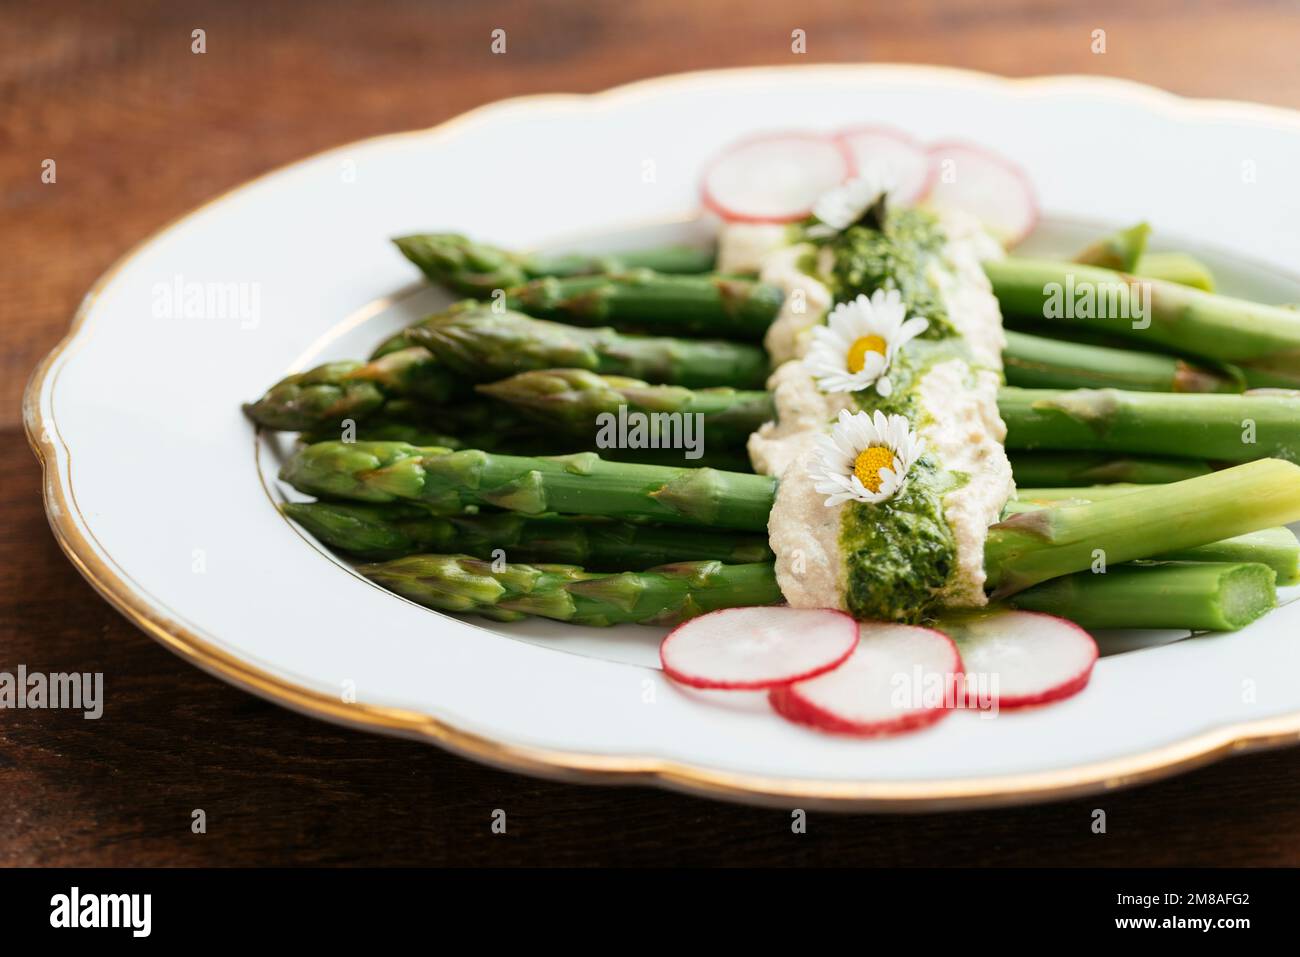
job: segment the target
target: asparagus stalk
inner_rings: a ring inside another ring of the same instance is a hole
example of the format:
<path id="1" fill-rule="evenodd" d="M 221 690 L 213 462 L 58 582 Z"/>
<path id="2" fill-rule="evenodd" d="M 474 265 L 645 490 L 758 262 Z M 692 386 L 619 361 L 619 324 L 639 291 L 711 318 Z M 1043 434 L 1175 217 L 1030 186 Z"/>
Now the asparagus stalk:
<path id="1" fill-rule="evenodd" d="M 586 326 L 608 325 L 621 329 L 754 340 L 760 340 L 777 315 L 784 297 L 780 289 L 751 280 L 716 276 L 666 276 L 643 270 L 628 273 L 564 278 L 546 277 L 506 291 L 506 305 L 528 315 Z"/>
<path id="2" fill-rule="evenodd" d="M 579 328 L 484 306 L 436 316 L 406 331 L 407 340 L 428 350 L 446 368 L 472 382 L 488 381 L 526 370 L 566 367 L 692 387 L 727 386 L 738 388 L 761 387 L 769 370 L 768 356 L 759 345 L 723 341 L 625 335 L 608 328 Z"/>
<path id="3" fill-rule="evenodd" d="M 1213 472 L 1211 464 L 1205 460 L 1140 456 L 1116 456 L 1111 454 L 1091 452 L 1009 451 L 1008 455 L 1017 484 L 1029 486 L 1072 486 L 1102 483 L 1143 483 L 1152 484 L 1173 482 Z"/>
<path id="4" fill-rule="evenodd" d="M 492 563 L 459 555 L 417 555 L 380 564 L 363 565 L 359 570 L 373 581 L 425 606 L 445 611 L 477 614 L 506 622 L 536 615 L 582 625 L 605 626 L 622 623 L 671 625 L 706 612 L 729 607 L 776 604 L 782 601 L 771 562 L 729 565 L 718 562 L 687 562 L 660 566 L 644 572 L 594 574 L 574 565 L 537 565 Z M 1085 572 L 1060 578 L 1013 596 L 1012 605 L 1065 617 L 1091 628 L 1185 628 L 1193 630 L 1235 630 L 1261 616 L 1276 604 L 1272 571 L 1261 564 L 1122 565 L 1101 576 Z"/>
<path id="5" fill-rule="evenodd" d="M 1275 573 L 1279 584 L 1293 584 L 1300 580 L 1300 542 L 1289 528 L 1280 526 L 1261 529 L 1219 541 L 1173 550 L 1152 556 L 1152 560 L 1161 561 L 1240 563 L 1256 563 L 1269 566 Z M 1003 517 L 1042 508 L 1101 501 L 1143 490 L 1142 486 L 1113 485 L 1076 489 L 1018 489 L 1016 500 L 1007 503 Z"/>
<path id="6" fill-rule="evenodd" d="M 1134 271 L 1143 256 L 1151 229 L 1147 222 L 1141 222 L 1133 226 L 1113 233 L 1088 246 L 1075 257 L 1075 262 L 1103 267 L 1109 269 L 1130 272 Z"/>
<path id="7" fill-rule="evenodd" d="M 1300 519 L 1300 466 L 1277 459 L 1263 459 L 1202 476 L 1085 504 L 1063 505 L 1017 514 L 991 527 L 985 549 L 985 567 L 988 583 L 998 597 L 1009 595 L 1046 580 L 1090 568 L 1101 559 L 1108 566 L 1202 545 Z"/>
<path id="8" fill-rule="evenodd" d="M 1058 615 L 1087 628 L 1183 628 L 1191 630 L 1234 631 L 1261 617 L 1276 605 L 1274 573 L 1267 565 L 1254 563 L 1218 562 L 1121 565 L 1102 574 L 1082 572 L 1053 579 L 1012 596 L 1010 603 L 1016 607 Z"/>
<path id="9" fill-rule="evenodd" d="M 1144 454 L 1188 455 L 1233 463 L 1271 456 L 1293 460 L 1300 456 L 1300 398 L 1284 395 L 1250 395 L 1174 394 L 1099 390 L 1054 391 L 1007 388 L 999 393 L 999 411 L 1008 428 L 1006 447 L 1017 449 L 1090 450 Z"/>
<path id="10" fill-rule="evenodd" d="M 361 420 L 383 408 L 394 398 L 414 397 L 432 402 L 446 402 L 457 390 L 456 380 L 437 364 L 431 353 L 421 348 L 407 348 L 368 362 L 346 361 L 327 363 L 305 372 L 288 376 L 268 390 L 260 399 L 244 406 L 245 413 L 257 424 L 270 429 L 290 431 L 308 431 L 336 426 L 346 420 Z"/>
<path id="11" fill-rule="evenodd" d="M 1146 278 L 1161 279 L 1211 292 L 1214 288 L 1213 277 L 1205 265 L 1189 254 L 1178 252 L 1149 252 L 1146 248 L 1150 232 L 1150 226 L 1144 222 L 1112 234 L 1087 247 L 1075 258 L 1076 262 L 1134 274 Z"/>
<path id="12" fill-rule="evenodd" d="M 378 503 L 399 501 L 422 502 L 445 514 L 458 514 L 473 506 L 489 505 L 536 516 L 548 512 L 602 516 L 754 531 L 765 531 L 776 485 L 772 477 L 702 468 L 696 469 L 604 461 L 591 452 L 549 457 L 498 456 L 478 450 L 453 451 L 438 447 L 419 447 L 393 442 L 321 442 L 298 451 L 281 469 L 281 478 L 303 493 Z"/>
<path id="13" fill-rule="evenodd" d="M 1293 310 L 1226 297 L 1179 284 L 1081 264 L 1009 257 L 1001 260 L 986 260 L 983 265 L 1004 312 L 1047 323 L 1078 324 L 1219 362 L 1243 363 L 1268 357 L 1284 357 L 1291 363 L 1300 362 L 1300 314 Z M 1097 308 L 1073 308 L 1074 319 L 1052 319 L 1058 300 L 1062 306 L 1087 303 L 1092 296 Z"/>
<path id="14" fill-rule="evenodd" d="M 1017 482 L 1016 498 L 1012 501 L 1045 504 L 1078 501 L 1098 501 L 1152 488 L 1152 484 L 1167 484 L 1165 483 L 1116 483 L 1086 486 L 1074 486 L 1033 487 Z"/>
<path id="15" fill-rule="evenodd" d="M 1142 255 L 1135 270 L 1138 275 L 1155 279 L 1160 279 L 1214 293 L 1215 284 L 1212 272 L 1204 263 L 1189 254 L 1178 252 L 1147 252 Z"/>
<path id="16" fill-rule="evenodd" d="M 550 455 L 594 451 L 609 461 L 701 468 L 706 467 L 739 472 L 753 472 L 752 465 L 743 449 L 723 447 L 716 448 L 707 443 L 699 450 L 670 447 L 627 447 L 599 448 L 593 435 L 565 437 L 539 435 L 536 426 L 524 431 L 509 428 L 474 430 L 461 435 L 473 435 L 472 446 L 489 452 L 518 455 Z M 471 447 L 469 439 L 440 432 L 433 428 L 410 422 L 367 419 L 344 441 L 359 442 L 377 441 L 400 442 L 418 446 L 439 446 L 454 451 Z M 337 432 L 328 430 L 318 430 L 303 437 L 308 444 L 336 440 Z"/>
<path id="17" fill-rule="evenodd" d="M 1292 458 L 1300 453 L 1300 397 L 1146 393 L 1105 390 L 1052 391 L 1006 388 L 999 395 L 999 410 L 1008 427 L 1008 449 L 1049 449 L 1197 455 L 1229 462 L 1271 456 Z M 488 395 L 573 432 L 593 430 L 599 414 L 617 411 L 621 405 L 634 412 L 703 412 L 716 427 L 708 432 L 718 442 L 739 442 L 775 414 L 768 394 L 756 391 L 712 390 L 698 392 L 572 370 L 549 370 L 524 373 L 479 389 Z M 1186 462 L 1168 464 L 1183 471 L 1199 468 Z M 1025 479 L 1033 484 L 1051 484 L 1049 480 Z"/>
<path id="18" fill-rule="evenodd" d="M 511 561 L 570 563 L 597 570 L 641 569 L 683 560 L 713 560 L 738 564 L 772 560 L 765 535 L 736 533 L 712 529 L 668 527 L 572 516 L 530 517 L 508 512 L 446 517 L 434 515 L 421 506 L 402 503 L 311 502 L 286 504 L 283 511 L 329 547 L 366 559 L 383 560 L 424 552 L 468 554 L 480 559 L 496 559 L 498 551 Z"/>
<path id="19" fill-rule="evenodd" d="M 776 604 L 783 601 L 771 562 L 730 565 L 715 561 L 679 562 L 643 571 L 596 575 L 577 566 L 560 564 L 495 564 L 463 555 L 416 555 L 389 562 L 360 566 L 359 571 L 375 582 L 415 602 L 444 611 L 473 613 L 508 622 L 533 615 L 583 625 L 606 626 L 624 623 L 671 625 L 703 613 L 727 607 Z"/>
<path id="20" fill-rule="evenodd" d="M 742 446 L 754 430 L 775 415 L 770 393 L 755 390 L 745 391 L 723 388 L 693 390 L 673 385 L 652 385 L 633 378 L 600 375 L 581 369 L 550 369 L 522 373 L 497 382 L 478 386 L 478 391 L 510 406 L 532 414 L 545 423 L 561 426 L 574 433 L 590 434 L 599 415 L 606 413 L 618 415 L 621 409 L 646 415 L 669 414 L 701 415 L 705 434 L 712 441 Z"/>
<path id="21" fill-rule="evenodd" d="M 427 233 L 398 237 L 393 240 L 401 252 L 431 280 L 465 295 L 487 297 L 495 290 L 517 286 L 536 278 L 550 276 L 564 277 L 621 272 L 634 269 L 649 269 L 668 274 L 705 273 L 713 268 L 714 250 L 685 246 L 678 246 L 629 251 L 612 255 L 522 253 L 472 241 L 461 235 L 448 233 Z"/>
<path id="22" fill-rule="evenodd" d="M 1271 389 L 1300 390 L 1300 363 L 1293 357 L 1281 355 L 1275 358 L 1264 358 L 1243 366 L 1241 370 L 1250 389 Z"/>
<path id="23" fill-rule="evenodd" d="M 1033 388 L 1096 388 L 1113 387 L 1140 391 L 1238 393 L 1246 387 L 1241 371 L 1229 366 L 1195 364 L 1173 356 L 1064 341 L 1007 330 L 1003 361 L 1007 380 L 1011 385 Z"/>
<path id="24" fill-rule="evenodd" d="M 1252 563 L 1267 565 L 1275 573 L 1277 584 L 1290 585 L 1300 582 L 1300 544 L 1294 532 L 1285 526 L 1261 529 L 1208 544 L 1177 549 L 1155 557 L 1162 561 Z"/>
<path id="25" fill-rule="evenodd" d="M 380 417 L 366 421 L 358 426 L 355 432 L 342 439 L 339 434 L 342 430 L 322 428 L 300 435 L 301 440 L 309 444 L 326 441 L 396 441 L 419 445 L 444 447 L 454 451 L 465 447 L 465 443 L 457 436 L 441 432 L 427 426 Z M 498 435 L 476 435 L 476 443 L 482 448 L 495 449 L 502 444 Z"/>

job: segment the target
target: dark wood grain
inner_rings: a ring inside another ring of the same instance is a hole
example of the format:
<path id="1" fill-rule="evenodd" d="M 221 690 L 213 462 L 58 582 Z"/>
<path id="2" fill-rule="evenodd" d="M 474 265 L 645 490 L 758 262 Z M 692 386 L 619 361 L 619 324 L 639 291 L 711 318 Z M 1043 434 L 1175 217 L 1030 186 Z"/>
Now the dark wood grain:
<path id="1" fill-rule="evenodd" d="M 0 864 L 516 863 L 1205 864 L 1300 864 L 1300 750 L 1251 755 L 1142 789 L 1034 808 L 905 817 L 812 815 L 807 835 L 792 835 L 787 812 L 741 808 L 642 789 L 597 789 L 535 781 L 486 769 L 418 744 L 342 731 L 263 703 L 184 665 L 120 618 L 78 576 L 49 535 L 40 503 L 39 470 L 18 428 L 18 396 L 31 367 L 62 335 L 78 300 L 97 275 L 135 242 L 195 204 L 258 173 L 333 144 L 386 131 L 427 126 L 488 100 L 534 91 L 588 91 L 659 73 L 721 66 L 825 60 L 937 62 L 1017 75 L 1073 71 L 1127 76 L 1191 95 L 1245 98 L 1300 108 L 1300 68 L 1293 48 L 1300 17 L 1293 2 L 1102 1 L 1085 5 L 1033 0 L 774 5 L 634 0 L 618 4 L 366 2 L 9 2 L 0 6 L 0 370 L 0 522 L 0 669 L 103 671 L 108 708 L 99 722 L 71 712 L 0 711 Z M 508 55 L 489 54 L 489 32 L 508 29 Z M 489 826 L 493 809 L 507 810 L 508 834 L 494 837 Z M 808 31 L 807 56 L 789 52 L 794 28 Z M 190 31 L 207 30 L 208 53 L 190 53 Z M 1091 811 L 1107 810 L 1108 834 L 1091 833 Z M 191 810 L 207 812 L 208 834 L 191 834 Z M 1089 51 L 1093 29 L 1107 30 L 1107 54 Z M 57 183 L 41 183 L 41 162 L 56 159 Z"/>

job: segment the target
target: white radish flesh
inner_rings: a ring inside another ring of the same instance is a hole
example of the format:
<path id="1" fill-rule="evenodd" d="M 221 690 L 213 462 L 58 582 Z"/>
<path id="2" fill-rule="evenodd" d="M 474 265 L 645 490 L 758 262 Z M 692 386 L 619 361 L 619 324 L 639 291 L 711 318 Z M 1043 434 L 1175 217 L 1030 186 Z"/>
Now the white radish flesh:
<path id="1" fill-rule="evenodd" d="M 905 133 L 886 127 L 864 127 L 842 131 L 837 136 L 848 149 L 856 176 L 869 175 L 872 170 L 878 171 L 889 188 L 890 201 L 897 205 L 911 205 L 922 199 L 929 191 L 936 169 L 931 163 L 926 149 Z"/>
<path id="2" fill-rule="evenodd" d="M 971 682 L 996 690 L 996 708 L 1007 709 L 1036 705 L 1066 698 L 1081 691 L 1087 684 L 1098 656 L 1097 644 L 1091 635 L 1072 622 L 1058 617 L 1035 612 L 1017 610 L 997 612 L 965 621 L 956 629 L 957 642 Z"/>
<path id="3" fill-rule="evenodd" d="M 735 222 L 792 222 L 808 216 L 816 200 L 824 193 L 845 181 L 851 170 L 846 148 L 835 139 L 811 134 L 794 133 L 773 135 L 747 140 L 728 149 L 714 160 L 706 170 L 703 183 L 704 204 L 724 219 Z"/>
<path id="4" fill-rule="evenodd" d="M 955 645 L 946 635 L 931 629 L 891 623 L 868 622 L 859 624 L 860 639 L 852 654 L 841 666 L 823 675 L 770 691 L 769 698 L 775 710 L 789 720 L 834 733 L 862 736 L 894 734 L 927 726 L 947 715 L 955 701 L 963 663 Z"/>
<path id="5" fill-rule="evenodd" d="M 933 145 L 928 149 L 935 176 L 925 203 L 937 211 L 960 210 L 978 219 L 986 229 L 1007 246 L 1015 245 L 1032 231 L 1038 220 L 1037 201 L 1028 177 L 1019 167 L 999 155 L 970 144 L 952 142 Z"/>
<path id="6" fill-rule="evenodd" d="M 779 606 L 734 608 L 717 611 L 690 620 L 676 627 L 661 643 L 660 656 L 664 672 L 676 681 L 698 688 L 747 690 L 764 689 L 816 675 L 839 665 L 852 652 L 857 640 L 857 623 L 845 613 L 828 609 L 797 609 Z"/>

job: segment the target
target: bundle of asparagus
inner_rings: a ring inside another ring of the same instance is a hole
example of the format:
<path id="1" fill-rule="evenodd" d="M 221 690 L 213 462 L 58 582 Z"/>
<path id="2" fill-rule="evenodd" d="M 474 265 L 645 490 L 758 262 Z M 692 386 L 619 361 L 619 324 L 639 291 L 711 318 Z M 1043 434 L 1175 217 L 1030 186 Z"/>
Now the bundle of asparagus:
<path id="1" fill-rule="evenodd" d="M 476 244 L 458 236 L 424 235 L 398 239 L 399 248 L 435 282 L 493 303 L 462 303 L 381 343 L 370 361 L 328 364 L 280 382 L 246 410 L 259 425 L 325 439 L 298 451 L 283 469 L 285 481 L 320 501 L 287 505 L 285 512 L 330 546 L 364 561 L 362 574 L 424 605 L 505 620 L 532 615 L 585 624 L 676 622 L 715 609 L 782 601 L 765 532 L 778 482 L 742 471 L 655 464 L 655 450 L 617 450 L 628 462 L 590 452 L 600 416 L 619 413 L 699 415 L 709 443 L 736 456 L 750 434 L 774 416 L 766 353 L 754 344 L 782 309 L 781 291 L 753 278 L 711 275 L 712 252 L 652 249 L 613 257 L 525 255 Z M 994 599 L 1097 626 L 1237 629 L 1274 606 L 1274 583 L 1296 581 L 1300 547 L 1282 524 L 1300 519 L 1300 470 L 1288 462 L 1300 449 L 1300 398 L 1240 394 L 1282 350 L 1300 349 L 1300 317 L 1211 294 L 1208 275 L 1189 259 L 1134 253 L 1134 238 L 1119 237 L 1084 255 L 1095 266 L 994 259 L 984 265 L 1006 312 L 1042 314 L 1034 286 L 1075 274 L 1096 282 L 1136 282 L 1123 268 L 1152 277 L 1150 351 L 1010 331 L 1002 357 L 1009 384 L 997 397 L 1017 480 L 1024 486 L 1089 486 L 1085 488 L 1023 490 L 986 539 L 983 563 Z M 937 613 L 928 607 L 893 611 L 910 621 Z M 356 442 L 326 439 L 345 424 L 354 426 Z M 1098 552 L 1115 568 L 1094 575 Z M 1163 483 L 1106 489 L 1102 482 Z"/>

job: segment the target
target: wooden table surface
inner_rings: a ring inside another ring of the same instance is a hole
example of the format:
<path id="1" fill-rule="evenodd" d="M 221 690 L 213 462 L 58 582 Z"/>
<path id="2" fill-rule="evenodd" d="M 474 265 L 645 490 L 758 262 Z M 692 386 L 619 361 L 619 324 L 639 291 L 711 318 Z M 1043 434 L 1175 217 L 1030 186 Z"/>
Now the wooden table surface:
<path id="1" fill-rule="evenodd" d="M 38 467 L 20 430 L 19 396 L 31 368 L 62 335 L 81 295 L 132 244 L 198 203 L 261 172 L 328 146 L 383 132 L 430 125 L 497 97 L 544 91 L 589 91 L 665 72 L 735 65 L 822 61 L 934 62 L 1007 74 L 1096 73 L 1126 76 L 1190 95 L 1250 99 L 1300 108 L 1300 63 L 1294 54 L 1300 11 L 1290 0 L 1100 0 L 1086 5 L 1037 0 L 963 0 L 778 4 L 628 0 L 622 3 L 238 2 L 10 2 L 0 6 L 0 364 L 0 525 L 0 671 L 103 671 L 109 707 L 98 722 L 72 712 L 0 711 L 0 864 L 197 864 L 388 863 L 397 864 L 775 863 L 949 864 L 1300 864 L 1300 750 L 1248 755 L 1138 790 L 1031 808 L 903 817 L 812 815 L 806 835 L 792 835 L 787 811 L 741 808 L 638 788 L 605 789 L 548 783 L 489 770 L 423 745 L 343 731 L 266 704 L 182 663 L 123 620 L 91 591 L 55 546 L 41 509 Z M 508 55 L 489 55 L 490 31 L 507 29 Z M 508 832 L 493 836 L 489 825 L 494 808 L 508 811 Z M 807 54 L 790 53 L 790 31 L 807 31 Z M 1108 833 L 1091 833 L 1092 808 L 1107 811 Z M 190 833 L 194 808 L 207 812 L 207 834 Z M 207 53 L 191 53 L 191 30 L 206 30 Z M 45 159 L 57 161 L 55 184 L 40 179 Z M 1106 30 L 1106 53 L 1090 51 L 1096 29 Z"/>

